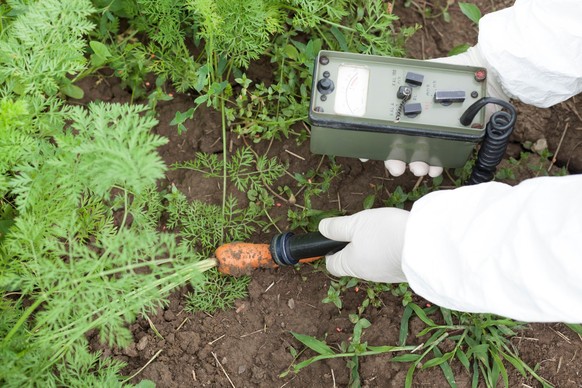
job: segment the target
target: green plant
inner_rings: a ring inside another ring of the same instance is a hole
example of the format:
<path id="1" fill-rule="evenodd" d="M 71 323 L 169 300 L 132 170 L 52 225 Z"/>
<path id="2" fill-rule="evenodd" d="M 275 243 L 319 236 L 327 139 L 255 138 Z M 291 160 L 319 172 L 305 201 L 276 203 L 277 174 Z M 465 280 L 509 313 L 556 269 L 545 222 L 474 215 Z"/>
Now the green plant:
<path id="1" fill-rule="evenodd" d="M 67 110 L 71 128 L 54 137 L 55 141 L 42 144 L 42 153 L 29 163 L 12 166 L 7 180 L 10 191 L 6 196 L 14 208 L 13 222 L 0 247 L 2 253 L 0 286 L 5 292 L 12 291 L 17 297 L 17 302 L 3 305 L 4 313 L 19 316 L 5 327 L 0 344 L 4 367 L 0 380 L 9 386 L 20 385 L 22 381 L 69 385 L 80 367 L 94 379 L 104 372 L 97 368 L 107 366 L 88 352 L 87 332 L 97 330 L 102 341 L 111 346 L 128 346 L 132 336 L 126 325 L 139 315 L 160 307 L 171 290 L 189 281 L 197 281 L 200 273 L 214 266 L 214 262 L 176 242 L 176 236 L 155 232 L 161 208 L 154 203 L 151 187 L 163 173 L 164 167 L 154 149 L 165 140 L 148 133 L 155 121 L 147 116 L 139 116 L 144 107 L 113 104 L 91 104 L 88 109 L 77 107 Z M 19 357 L 24 351 L 30 358 Z M 109 373 L 102 378 L 111 379 Z"/>
<path id="2" fill-rule="evenodd" d="M 273 34 L 282 30 L 284 16 L 277 1 L 269 0 L 255 1 L 251 3 L 241 0 L 221 0 L 217 1 L 199 0 L 189 0 L 188 3 L 190 8 L 199 19 L 202 26 L 199 33 L 219 56 L 231 58 L 236 66 L 247 67 L 251 59 L 257 59 L 264 53 L 269 44 L 269 39 Z"/>
<path id="3" fill-rule="evenodd" d="M 223 175 L 234 184 L 235 188 L 241 192 L 245 192 L 249 201 L 248 213 L 257 216 L 261 214 L 265 215 L 271 207 L 275 205 L 274 193 L 271 187 L 286 171 L 286 166 L 275 157 L 271 158 L 257 154 L 249 147 L 242 147 L 237 150 L 230 160 L 219 159 L 216 154 L 197 153 L 194 160 L 173 165 L 174 169 L 183 168 L 201 172 L 208 178 L 217 178 Z M 223 202 L 223 209 L 227 203 Z"/>
<path id="4" fill-rule="evenodd" d="M 370 323 L 366 318 L 361 318 L 355 314 L 350 314 L 350 320 L 354 325 L 353 333 L 348 342 L 343 342 L 338 346 L 338 350 L 334 350 L 324 341 L 319 340 L 314 337 L 292 332 L 291 333 L 301 344 L 315 352 L 316 355 L 303 361 L 296 363 L 303 352 L 297 352 L 292 346 L 290 349 L 291 353 L 295 360 L 286 371 L 280 374 L 280 377 L 284 377 L 292 372 L 297 373 L 302 369 L 317 361 L 333 358 L 349 358 L 348 362 L 348 366 L 350 370 L 350 387 L 360 387 L 359 368 L 359 357 L 371 356 L 395 352 L 413 350 L 414 346 L 373 346 L 361 341 L 364 329 L 370 327 Z"/>
<path id="5" fill-rule="evenodd" d="M 480 10 L 477 5 L 469 3 L 463 3 L 459 2 L 459 7 L 462 13 L 470 20 L 477 26 L 482 15 Z M 467 51 L 471 46 L 470 44 L 466 43 L 462 43 L 452 48 L 446 55 L 451 56 L 456 55 Z"/>
<path id="6" fill-rule="evenodd" d="M 0 145 L 3 151 L 0 157 L 0 288 L 2 295 L 0 306 L 0 384 L 4 386 L 121 386 L 125 379 L 119 374 L 123 364 L 90 352 L 86 333 L 94 331 L 105 344 L 126 347 L 132 339 L 127 323 L 164 305 L 166 298 L 173 289 L 188 282 L 198 283 L 202 272 L 214 266 L 214 261 L 178 242 L 176 235 L 158 232 L 162 198 L 155 189 L 156 181 L 164 175 L 165 167 L 155 149 L 167 140 L 150 132 L 157 122 L 144 106 L 96 103 L 79 106 L 68 105 L 64 96 L 80 97 L 82 91 L 72 82 L 108 60 L 110 52 L 104 45 L 84 39 L 94 26 L 88 19 L 94 10 L 90 2 L 81 0 L 49 1 L 10 1 L 9 17 L 0 34 L 0 46 L 4 55 L 0 57 Z"/>
<path id="7" fill-rule="evenodd" d="M 580 324 L 567 324 L 565 325 L 580 336 L 582 336 L 582 325 Z"/>
<path id="8" fill-rule="evenodd" d="M 495 179 L 500 181 L 509 180 L 514 180 L 521 176 L 542 176 L 553 175 L 560 176 L 569 174 L 565 167 L 552 169 L 554 166 L 551 160 L 553 155 L 547 148 L 536 154 L 529 152 L 521 152 L 518 158 L 510 157 L 507 161 L 503 162 L 496 172 Z"/>
<path id="9" fill-rule="evenodd" d="M 94 27 L 87 17 L 95 10 L 88 0 L 69 0 L 67 5 L 55 0 L 49 0 L 40 2 L 32 2 L 33 7 L 26 2 L 15 1 L 8 5 L 13 9 L 8 15 L 17 15 L 4 27 L 0 46 L 0 50 L 3 54 L 0 58 L 0 81 L 6 90 L 22 95 L 41 96 L 39 95 L 55 96 L 58 92 L 77 98 L 82 91 L 66 75 L 80 72 L 87 66 L 84 54 L 85 42 L 82 38 Z M 43 50 L 37 49 L 43 46 Z"/>
<path id="10" fill-rule="evenodd" d="M 412 7 L 425 19 L 432 19 L 442 17 L 445 22 L 451 22 L 451 16 L 449 10 L 450 6 L 455 2 L 452 0 L 447 0 L 432 2 L 419 2 L 412 0 L 404 0 L 404 7 Z"/>
<path id="11" fill-rule="evenodd" d="M 184 244 L 191 248 L 205 253 L 209 257 L 217 247 L 225 241 L 245 241 L 263 222 L 258 218 L 262 213 L 262 208 L 256 207 L 240 208 L 236 199 L 230 196 L 227 200 L 224 210 L 219 206 L 209 204 L 199 201 L 188 202 L 185 195 L 172 186 L 170 193 L 166 194 L 168 219 L 167 227 L 178 232 Z"/>
<path id="12" fill-rule="evenodd" d="M 409 193 L 406 193 L 402 187 L 401 186 L 397 186 L 395 190 L 390 194 L 389 198 L 385 201 L 384 202 L 385 206 L 390 207 L 404 208 L 403 207 L 407 200 L 408 202 Z"/>
<path id="13" fill-rule="evenodd" d="M 333 303 L 340 311 L 344 305 L 341 299 L 341 294 L 347 290 L 354 287 L 358 284 L 359 280 L 356 278 L 347 277 L 343 277 L 336 281 L 331 281 L 328 290 L 327 295 L 322 301 L 322 303 Z"/>
<path id="14" fill-rule="evenodd" d="M 398 31 L 393 26 L 398 17 L 387 10 L 386 5 L 383 1 L 375 0 L 358 1 L 350 0 L 336 0 L 331 2 L 320 0 L 289 0 L 286 7 L 294 13 L 291 23 L 297 30 L 322 38 L 330 49 L 380 55 L 401 56 L 405 53 L 402 48 L 404 40 L 415 32 L 417 27 L 411 27 L 403 28 Z"/>
<path id="15" fill-rule="evenodd" d="M 322 158 L 319 165 L 315 168 L 302 173 L 296 173 L 292 176 L 296 179 L 298 189 L 294 190 L 288 186 L 279 187 L 279 191 L 289 199 L 288 202 L 296 207 L 288 210 L 287 217 L 291 224 L 291 229 L 300 228 L 304 228 L 308 230 L 316 230 L 321 219 L 341 214 L 341 210 L 324 210 L 314 209 L 311 201 L 313 196 L 321 196 L 328 190 L 333 180 L 341 174 L 342 170 L 341 166 L 331 159 L 329 166 L 321 167 L 325 158 Z M 297 200 L 301 194 L 303 197 L 303 205 L 298 205 Z"/>
<path id="16" fill-rule="evenodd" d="M 430 336 L 424 342 L 423 353 L 411 353 L 398 356 L 391 360 L 398 362 L 411 362 L 405 381 L 405 387 L 412 387 L 414 372 L 419 368 L 424 369 L 439 366 L 451 387 L 456 386 L 454 374 L 450 365 L 454 359 L 458 361 L 468 373 L 472 373 L 472 386 L 476 387 L 482 382 L 488 387 L 509 386 L 509 378 L 507 366 L 512 365 L 523 377 L 528 374 L 537 380 L 545 387 L 550 387 L 549 382 L 540 376 L 520 358 L 510 341 L 524 325 L 522 323 L 488 314 L 474 314 L 457 312 L 435 306 L 429 306 L 422 308 L 414 303 L 408 303 L 403 314 L 400 332 L 400 345 L 404 345 L 409 334 L 409 322 L 415 315 L 427 326 L 415 336 L 417 337 Z M 437 323 L 429 316 L 438 312 L 444 323 Z"/>
<path id="17" fill-rule="evenodd" d="M 185 309 L 190 312 L 197 312 L 201 311 L 211 314 L 218 310 L 225 310 L 232 307 L 237 300 L 247 297 L 247 288 L 251 279 L 249 276 L 235 277 L 226 276 L 220 273 L 216 270 L 211 270 L 206 273 L 204 282 L 193 287 L 193 291 L 189 292 L 186 296 L 186 305 Z"/>
<path id="18" fill-rule="evenodd" d="M 195 111 L 195 108 L 191 108 L 184 112 L 177 111 L 174 118 L 170 123 L 170 125 L 176 125 L 177 127 L 178 134 L 180 135 L 187 130 L 187 129 L 184 124 L 185 120 L 192 119 Z"/>
<path id="19" fill-rule="evenodd" d="M 482 16 L 482 14 L 478 6 L 474 4 L 470 3 L 467 3 L 459 2 L 459 7 L 462 13 L 470 20 L 475 24 L 478 24 Z"/>
<path id="20" fill-rule="evenodd" d="M 369 282 L 360 289 L 356 290 L 365 292 L 365 297 L 361 304 L 358 307 L 358 316 L 362 316 L 368 307 L 371 306 L 377 308 L 383 307 L 384 303 L 380 297 L 384 292 L 393 292 L 394 285 L 389 283 L 379 283 Z"/>

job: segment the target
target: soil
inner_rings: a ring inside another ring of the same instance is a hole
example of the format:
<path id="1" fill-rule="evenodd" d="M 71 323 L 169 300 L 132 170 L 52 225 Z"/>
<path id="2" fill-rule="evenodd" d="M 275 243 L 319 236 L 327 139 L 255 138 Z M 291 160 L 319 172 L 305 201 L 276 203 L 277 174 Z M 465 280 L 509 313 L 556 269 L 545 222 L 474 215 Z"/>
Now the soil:
<path id="1" fill-rule="evenodd" d="M 105 353 L 129 363 L 124 372 L 129 375 L 139 372 L 132 382 L 148 379 L 163 387 L 347 387 L 349 380 L 349 370 L 343 358 L 317 362 L 295 374 L 279 377 L 294 361 L 289 348 L 303 349 L 290 332 L 310 335 L 336 345 L 351 338 L 353 327 L 348 315 L 355 312 L 365 297 L 364 284 L 359 292 L 352 288 L 342 295 L 344 307 L 340 310 L 332 304 L 322 304 L 332 279 L 320 265 L 303 265 L 297 268 L 258 270 L 252 276 L 248 297 L 238 301 L 233 309 L 212 314 L 188 313 L 184 310 L 186 286 L 172 295 L 166 308 L 149 317 L 161 336 L 157 336 L 147 320 L 141 319 L 132 325 L 135 343 L 126 349 L 106 349 Z M 579 100 L 572 99 L 549 109 L 538 109 L 517 103 L 519 119 L 506 157 L 519 157 L 526 143 L 546 139 L 549 149 L 555 156 L 554 168 L 565 167 L 572 173 L 582 172 L 582 105 Z M 511 342 L 526 362 L 557 387 L 581 387 L 582 383 L 579 367 L 582 354 L 582 338 L 561 324 L 528 324 Z M 180 135 L 169 123 L 177 110 L 184 112 L 192 106 L 192 96 L 176 93 L 172 101 L 160 103 L 157 109 L 160 121 L 157 132 L 171 141 L 159 150 L 167 164 L 192 159 L 196 151 L 222 153 L 219 113 L 200 107 L 193 119 L 186 122 L 188 130 Z M 445 22 L 442 16 L 423 18 L 422 7 L 428 7 L 426 1 L 418 0 L 407 8 L 398 0 L 392 11 L 401 18 L 400 24 L 407 26 L 417 23 L 423 26 L 407 43 L 408 57 L 421 59 L 445 56 L 450 49 L 462 43 L 475 44 L 477 37 L 476 27 L 461 13 L 456 3 L 449 8 L 451 22 Z M 356 159 L 337 158 L 344 171 L 326 194 L 316 200 L 312 207 L 320 209 L 340 209 L 348 214 L 361 210 L 364 198 L 375 189 L 385 200 L 398 185 L 409 190 L 419 182 L 409 173 L 396 179 L 388 177 L 381 162 L 363 163 Z M 402 311 L 401 298 L 383 292 L 381 308 L 368 307 L 363 315 L 372 325 L 364 331 L 363 340 L 372 345 L 397 345 Z M 360 373 L 362 384 L 367 387 L 403 387 L 408 364 L 390 362 L 392 355 L 361 357 Z M 191 199 L 220 204 L 222 190 L 219 183 L 191 170 L 168 171 L 164 185 L 174 184 Z M 321 156 L 310 154 L 308 141 L 298 146 L 294 140 L 272 142 L 268 154 L 289 162 L 289 173 L 304 172 L 320 164 Z M 86 100 L 128 101 L 128 94 L 116 84 L 90 86 Z M 449 386 L 438 367 L 415 373 L 414 386 L 440 387 Z M 475 0 L 484 14 L 510 5 L 511 1 Z M 471 386 L 470 377 L 458 363 L 453 365 L 458 387 Z M 511 372 L 510 386 L 540 386 L 536 381 Z M 514 183 L 535 175 L 530 167 L 519 171 Z M 244 141 L 229 134 L 228 144 L 235 150 Z M 260 67 L 268 73 L 252 72 L 256 82 L 268 76 L 269 67 Z M 268 144 L 257 143 L 257 152 L 266 152 Z M 265 242 L 269 234 L 255 236 L 256 242 Z M 283 203 L 279 210 L 283 216 L 290 205 Z M 421 325 L 413 321 L 412 332 L 419 332 Z M 419 344 L 419 339 L 411 337 L 408 343 Z M 289 227 L 282 220 L 278 226 L 284 230 Z M 293 185 L 289 178 L 284 184 Z"/>

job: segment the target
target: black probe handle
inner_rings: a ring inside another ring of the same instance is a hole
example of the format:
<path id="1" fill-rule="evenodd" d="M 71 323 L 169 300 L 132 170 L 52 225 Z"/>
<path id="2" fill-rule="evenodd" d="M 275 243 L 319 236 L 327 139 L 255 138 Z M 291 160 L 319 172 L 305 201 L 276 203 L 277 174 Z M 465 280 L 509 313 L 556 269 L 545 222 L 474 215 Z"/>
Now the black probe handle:
<path id="1" fill-rule="evenodd" d="M 321 256 L 337 252 L 346 246 L 348 242 L 337 241 L 328 239 L 318 232 L 309 233 L 296 235 L 290 232 L 277 235 L 271 240 L 270 249 L 273 260 L 279 265 L 295 265 L 302 259 Z"/>

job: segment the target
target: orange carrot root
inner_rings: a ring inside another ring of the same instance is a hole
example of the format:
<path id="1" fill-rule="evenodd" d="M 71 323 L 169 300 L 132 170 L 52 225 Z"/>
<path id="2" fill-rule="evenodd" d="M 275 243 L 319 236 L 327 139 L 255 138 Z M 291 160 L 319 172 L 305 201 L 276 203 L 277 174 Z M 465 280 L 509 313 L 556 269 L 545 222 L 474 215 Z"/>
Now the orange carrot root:
<path id="1" fill-rule="evenodd" d="M 254 269 L 261 268 L 276 268 L 279 266 L 273 261 L 268 244 L 255 244 L 239 242 L 234 242 L 220 246 L 216 251 L 215 256 L 218 262 L 218 270 L 222 273 L 235 276 L 249 275 Z M 321 257 L 313 257 L 300 260 L 301 263 L 310 262 L 318 259 Z"/>
<path id="2" fill-rule="evenodd" d="M 234 276 L 239 276 L 249 274 L 253 269 L 260 268 L 276 268 L 277 266 L 274 262 L 270 253 L 268 244 L 255 244 L 239 242 L 235 242 L 220 246 L 215 252 L 215 256 L 218 261 L 218 268 L 220 272 Z"/>

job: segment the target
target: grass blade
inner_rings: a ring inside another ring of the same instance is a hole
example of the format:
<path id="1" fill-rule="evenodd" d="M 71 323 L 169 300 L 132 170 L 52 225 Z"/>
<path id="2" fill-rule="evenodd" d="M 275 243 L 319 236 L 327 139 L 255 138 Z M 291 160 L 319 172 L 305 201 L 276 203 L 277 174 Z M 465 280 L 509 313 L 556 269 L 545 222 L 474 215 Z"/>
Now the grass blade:
<path id="1" fill-rule="evenodd" d="M 580 335 L 582 335 L 582 325 L 580 324 L 566 324 L 566 326 L 575 332 Z"/>
<path id="2" fill-rule="evenodd" d="M 421 354 L 415 354 L 409 353 L 411 354 L 405 354 L 393 357 L 391 360 L 393 362 L 415 362 L 421 358 Z"/>
<path id="3" fill-rule="evenodd" d="M 456 352 L 456 357 L 461 363 L 465 368 L 468 372 L 470 369 L 470 364 L 469 359 L 468 359 L 466 354 L 459 348 Z"/>
<path id="4" fill-rule="evenodd" d="M 435 322 L 427 316 L 423 309 L 417 305 L 413 303 L 409 303 L 406 307 L 410 306 L 414 311 L 419 318 L 420 319 L 426 324 L 430 326 L 436 326 Z"/>
<path id="5" fill-rule="evenodd" d="M 293 332 L 291 333 L 294 337 L 302 343 L 317 353 L 321 355 L 333 355 L 334 351 L 324 342 L 316 339 L 316 338 L 309 336 Z"/>
<path id="6" fill-rule="evenodd" d="M 401 321 L 400 331 L 399 336 L 399 344 L 400 346 L 404 346 L 406 344 L 406 340 L 408 336 L 409 326 L 409 322 L 412 315 L 413 311 L 409 304 L 405 308 Z"/>
<path id="7" fill-rule="evenodd" d="M 438 357 L 447 360 L 439 365 L 443 373 L 445 378 L 449 384 L 451 388 L 455 388 L 457 387 L 453 372 L 448 361 L 453 356 L 454 352 L 447 353 L 443 356 L 440 350 L 436 346 L 433 350 L 433 353 Z"/>

